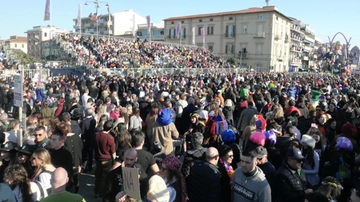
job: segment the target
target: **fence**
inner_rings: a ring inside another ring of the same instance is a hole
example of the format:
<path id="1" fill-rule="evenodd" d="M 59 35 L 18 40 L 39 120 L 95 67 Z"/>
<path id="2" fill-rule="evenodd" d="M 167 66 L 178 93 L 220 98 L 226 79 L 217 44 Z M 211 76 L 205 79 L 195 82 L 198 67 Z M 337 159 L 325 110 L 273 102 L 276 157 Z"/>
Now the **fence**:
<path id="1" fill-rule="evenodd" d="M 36 82 L 42 80 L 46 80 L 50 75 L 50 69 L 24 69 L 24 75 L 29 78 L 31 78 L 32 81 Z M 8 79 L 14 75 L 15 74 L 19 74 L 21 73 L 20 70 L 0 70 L 0 73 L 3 78 Z"/>

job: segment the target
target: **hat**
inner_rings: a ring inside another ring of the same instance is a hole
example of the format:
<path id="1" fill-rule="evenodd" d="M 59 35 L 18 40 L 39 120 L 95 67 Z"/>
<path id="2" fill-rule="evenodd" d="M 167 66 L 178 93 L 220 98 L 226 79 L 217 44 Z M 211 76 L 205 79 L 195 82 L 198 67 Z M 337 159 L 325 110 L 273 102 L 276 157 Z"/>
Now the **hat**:
<path id="1" fill-rule="evenodd" d="M 268 155 L 267 149 L 262 146 L 259 146 L 255 148 L 254 151 L 256 152 L 257 156 L 257 158 L 261 158 L 265 156 L 266 155 Z"/>
<path id="2" fill-rule="evenodd" d="M 163 163 L 169 170 L 178 171 L 179 171 L 181 164 L 180 160 L 175 156 L 170 156 L 166 158 L 162 161 L 162 165 Z"/>
<path id="3" fill-rule="evenodd" d="M 335 146 L 336 150 L 340 150 L 341 149 L 351 151 L 353 150 L 353 145 L 351 141 L 349 141 L 351 140 L 345 137 L 340 137 L 336 139 L 336 144 Z"/>
<path id="4" fill-rule="evenodd" d="M 251 134 L 249 139 L 254 143 L 261 146 L 264 146 L 265 144 L 266 137 L 265 137 L 264 133 L 257 131 L 255 132 L 254 132 Z"/>
<path id="5" fill-rule="evenodd" d="M 310 147 L 314 149 L 315 147 L 316 142 L 315 139 L 314 140 L 311 136 L 307 135 L 303 135 L 301 141 L 301 143 L 304 143 Z"/>
<path id="6" fill-rule="evenodd" d="M 236 140 L 236 136 L 233 130 L 229 129 L 225 130 L 224 130 L 221 135 L 222 138 L 225 143 L 230 143 Z"/>
<path id="7" fill-rule="evenodd" d="M 24 145 L 22 148 L 18 147 L 14 149 L 19 153 L 24 154 L 29 156 L 32 155 L 33 151 L 32 153 L 31 149 L 29 145 Z"/>
<path id="8" fill-rule="evenodd" d="M 10 141 L 9 141 L 1 145 L 0 146 L 0 151 L 5 151 L 9 152 L 15 149 L 16 149 L 17 144 Z"/>
<path id="9" fill-rule="evenodd" d="M 162 125 L 169 125 L 172 121 L 171 116 L 172 118 L 172 111 L 170 109 L 164 108 L 160 110 L 158 114 L 157 122 L 161 124 Z"/>
<path id="10" fill-rule="evenodd" d="M 164 180 L 158 175 L 153 175 L 149 180 L 149 187 L 148 194 L 151 194 L 158 202 L 169 201 L 170 197 L 170 195 Z"/>
<path id="11" fill-rule="evenodd" d="M 289 148 L 287 152 L 286 157 L 292 157 L 296 159 L 297 160 L 303 160 L 305 159 L 304 155 L 303 157 L 301 151 L 297 148 Z"/>
<path id="12" fill-rule="evenodd" d="M 266 142 L 268 142 L 274 145 L 276 144 L 277 138 L 276 133 L 275 135 L 274 131 L 270 130 L 266 131 L 265 130 L 264 134 L 266 138 Z"/>

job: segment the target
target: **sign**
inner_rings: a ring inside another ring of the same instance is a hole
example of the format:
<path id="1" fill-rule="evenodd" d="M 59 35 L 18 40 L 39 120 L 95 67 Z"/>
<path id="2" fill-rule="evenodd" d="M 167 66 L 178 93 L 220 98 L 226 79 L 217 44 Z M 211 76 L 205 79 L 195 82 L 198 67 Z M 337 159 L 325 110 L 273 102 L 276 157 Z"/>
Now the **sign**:
<path id="1" fill-rule="evenodd" d="M 14 106 L 21 107 L 23 107 L 23 85 L 22 76 L 18 74 L 15 74 L 14 77 Z"/>
<path id="2" fill-rule="evenodd" d="M 123 180 L 124 192 L 129 196 L 136 199 L 141 200 L 140 191 L 139 177 L 139 173 L 138 168 L 132 168 L 122 167 L 122 174 Z"/>

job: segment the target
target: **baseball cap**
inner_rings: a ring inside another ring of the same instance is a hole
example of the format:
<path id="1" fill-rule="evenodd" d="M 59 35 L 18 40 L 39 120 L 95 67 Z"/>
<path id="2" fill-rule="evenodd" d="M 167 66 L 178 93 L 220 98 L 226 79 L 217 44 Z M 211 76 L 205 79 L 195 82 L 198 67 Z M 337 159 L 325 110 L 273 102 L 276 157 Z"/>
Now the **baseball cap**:
<path id="1" fill-rule="evenodd" d="M 287 157 L 291 157 L 297 160 L 303 160 L 305 159 L 304 155 L 303 157 L 301 151 L 297 148 L 289 148 L 286 155 Z"/>
<path id="2" fill-rule="evenodd" d="M 256 152 L 257 156 L 257 158 L 261 158 L 265 156 L 266 155 L 268 155 L 267 149 L 266 148 L 262 146 L 259 146 L 255 148 L 254 151 Z"/>

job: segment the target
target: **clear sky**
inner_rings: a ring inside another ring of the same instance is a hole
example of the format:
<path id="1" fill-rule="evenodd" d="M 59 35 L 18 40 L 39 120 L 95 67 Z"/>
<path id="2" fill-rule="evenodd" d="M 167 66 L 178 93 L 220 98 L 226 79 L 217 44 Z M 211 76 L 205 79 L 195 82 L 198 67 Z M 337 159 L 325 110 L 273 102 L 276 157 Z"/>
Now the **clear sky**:
<path id="1" fill-rule="evenodd" d="M 333 37 L 335 33 L 339 31 L 343 32 L 347 38 L 352 37 L 351 46 L 357 45 L 360 46 L 360 18 L 358 13 L 360 8 L 360 0 L 270 0 L 270 5 L 274 5 L 284 14 L 298 19 L 310 25 L 316 33 L 324 42 L 328 41 L 327 36 Z M 84 5 L 85 1 L 75 0 L 51 0 L 52 4 L 51 8 L 51 21 L 43 21 L 45 5 L 46 0 L 1 0 L 1 8 L 0 17 L 2 20 L 2 25 L 0 29 L 0 35 L 1 39 L 7 39 L 12 35 L 26 36 L 25 31 L 35 26 L 52 24 L 60 28 L 68 30 L 72 30 L 74 24 L 73 19 L 77 18 L 77 5 L 82 2 L 82 17 L 88 16 L 91 12 L 95 12 L 94 4 Z M 178 1 L 160 0 L 108 0 L 111 12 L 118 12 L 124 10 L 131 9 L 144 17 L 150 14 L 152 22 L 157 23 L 166 18 L 170 17 L 215 12 L 240 10 L 252 7 L 261 7 L 265 5 L 265 0 L 182 0 Z M 107 14 L 106 4 L 102 4 L 98 14 Z M 345 41 L 339 34 L 335 39 L 344 43 Z"/>

